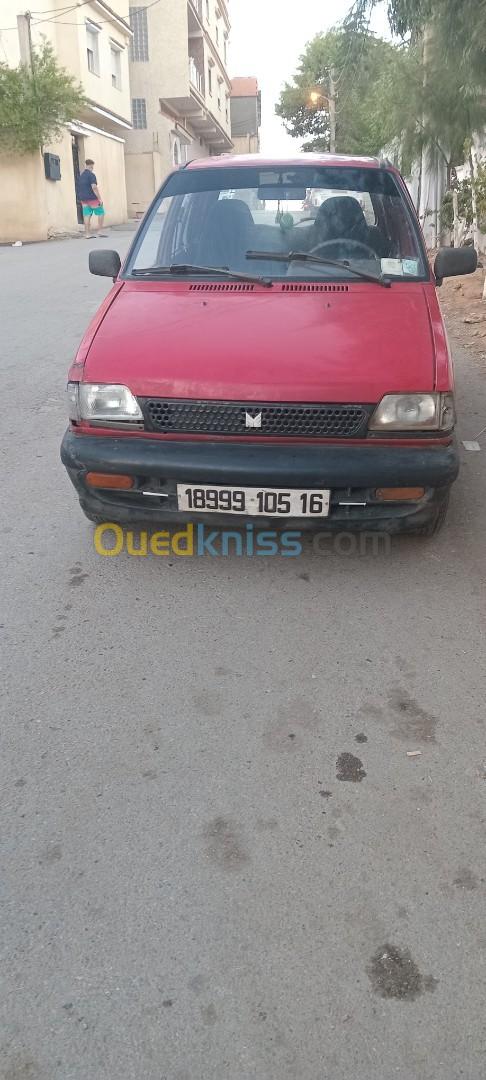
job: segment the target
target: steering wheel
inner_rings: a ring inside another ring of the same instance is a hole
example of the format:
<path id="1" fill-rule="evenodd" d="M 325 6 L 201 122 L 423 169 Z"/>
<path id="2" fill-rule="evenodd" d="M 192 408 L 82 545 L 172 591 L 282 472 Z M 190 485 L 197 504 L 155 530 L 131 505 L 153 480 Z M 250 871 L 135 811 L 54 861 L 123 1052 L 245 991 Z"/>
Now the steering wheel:
<path id="1" fill-rule="evenodd" d="M 366 257 L 368 257 L 370 253 L 373 259 L 378 261 L 378 256 L 375 250 L 368 244 L 356 240 L 343 238 L 335 238 L 337 239 L 328 240 L 321 242 L 310 249 L 310 254 L 316 254 L 324 248 L 340 246 L 351 247 L 365 252 Z"/>

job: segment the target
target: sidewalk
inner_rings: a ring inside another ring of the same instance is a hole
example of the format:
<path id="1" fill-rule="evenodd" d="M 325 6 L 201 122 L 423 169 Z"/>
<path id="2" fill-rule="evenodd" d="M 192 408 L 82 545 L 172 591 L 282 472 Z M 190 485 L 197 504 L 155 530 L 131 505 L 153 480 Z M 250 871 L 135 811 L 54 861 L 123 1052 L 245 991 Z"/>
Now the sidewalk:
<path id="1" fill-rule="evenodd" d="M 33 241 L 10 242 L 0 241 L 0 248 L 35 246 L 40 246 L 43 244 L 80 238 L 84 238 L 84 230 L 82 225 L 78 225 L 77 229 L 68 230 L 64 232 L 60 232 L 47 238 L 47 240 Z M 104 227 L 103 232 L 120 234 L 133 234 L 141 222 L 137 219 L 131 219 L 124 223 Z M 96 233 L 93 229 L 93 237 Z"/>

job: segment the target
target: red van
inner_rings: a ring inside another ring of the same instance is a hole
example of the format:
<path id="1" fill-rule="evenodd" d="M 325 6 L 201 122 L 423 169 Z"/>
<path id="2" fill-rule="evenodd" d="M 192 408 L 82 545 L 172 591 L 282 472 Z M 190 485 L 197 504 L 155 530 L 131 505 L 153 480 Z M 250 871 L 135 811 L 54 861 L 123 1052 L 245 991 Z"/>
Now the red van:
<path id="1" fill-rule="evenodd" d="M 474 272 L 477 260 L 473 249 L 442 249 L 431 271 L 415 211 L 403 179 L 389 163 L 376 160 L 307 154 L 287 161 L 227 156 L 192 162 L 169 175 L 142 222 L 122 268 L 116 251 L 90 252 L 90 272 L 112 278 L 115 284 L 89 327 L 68 376 L 69 423 L 60 454 L 90 520 L 126 523 L 201 521 L 234 525 L 237 519 L 316 527 L 435 533 L 445 518 L 450 488 L 457 475 L 453 367 L 435 290 L 445 276 Z M 318 196 L 315 215 L 304 209 L 309 188 Z"/>

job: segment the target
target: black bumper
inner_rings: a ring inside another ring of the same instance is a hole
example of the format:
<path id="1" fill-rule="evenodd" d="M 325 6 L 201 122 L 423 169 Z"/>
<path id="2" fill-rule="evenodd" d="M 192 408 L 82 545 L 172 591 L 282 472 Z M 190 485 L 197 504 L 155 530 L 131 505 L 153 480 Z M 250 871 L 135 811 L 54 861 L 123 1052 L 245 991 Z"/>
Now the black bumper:
<path id="1" fill-rule="evenodd" d="M 333 493 L 349 491 L 365 493 L 384 486 L 423 486 L 427 494 L 421 503 L 376 505 L 363 508 L 339 507 L 334 497 L 326 527 L 381 528 L 385 519 L 395 518 L 398 532 L 412 515 L 417 526 L 428 520 L 458 474 L 459 462 L 456 446 L 431 446 L 423 449 L 386 446 L 377 442 L 368 446 L 308 444 L 292 445 L 198 441 L 172 441 L 136 438 L 76 435 L 70 428 L 65 434 L 61 448 L 61 458 L 78 493 L 82 507 L 89 516 L 124 522 L 186 521 L 189 516 L 176 510 L 175 485 L 181 483 L 211 485 L 310 488 L 330 488 Z M 137 478 L 138 490 L 123 492 L 92 489 L 85 484 L 85 473 L 91 471 L 126 473 Z M 168 498 L 143 496 L 140 488 L 149 486 L 151 480 L 157 480 L 159 491 L 168 493 Z M 235 515 L 207 514 L 208 522 L 235 524 Z M 306 522 L 314 527 L 317 522 L 298 518 L 292 522 L 302 528 Z M 197 514 L 194 520 L 205 520 L 204 515 Z M 258 518 L 263 527 L 266 519 Z"/>

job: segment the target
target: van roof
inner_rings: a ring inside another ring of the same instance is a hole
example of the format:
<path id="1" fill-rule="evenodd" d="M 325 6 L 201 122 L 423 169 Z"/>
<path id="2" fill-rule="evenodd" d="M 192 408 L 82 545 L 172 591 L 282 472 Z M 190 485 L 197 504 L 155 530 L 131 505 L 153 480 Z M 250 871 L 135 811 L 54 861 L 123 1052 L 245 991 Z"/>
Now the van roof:
<path id="1" fill-rule="evenodd" d="M 378 158 L 372 157 L 345 155 L 336 155 L 325 153 L 303 153 L 289 158 L 271 158 L 261 154 L 235 155 L 228 153 L 207 158 L 195 159 L 189 162 L 184 168 L 190 169 L 236 167 L 254 167 L 275 168 L 305 166 L 350 166 L 362 168 L 384 168 L 395 171 L 389 161 L 383 161 Z"/>

